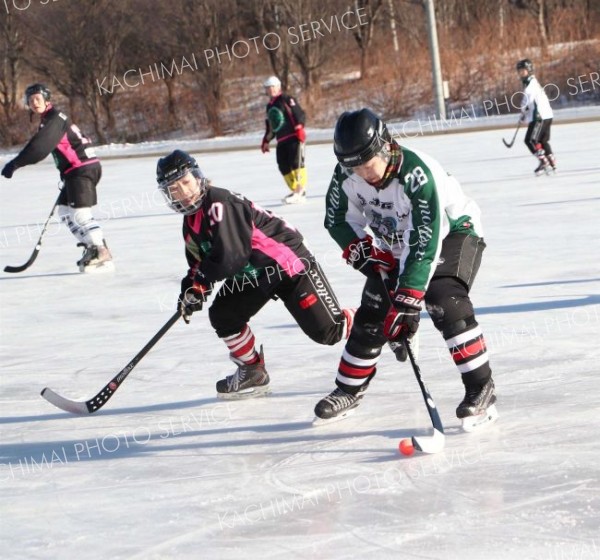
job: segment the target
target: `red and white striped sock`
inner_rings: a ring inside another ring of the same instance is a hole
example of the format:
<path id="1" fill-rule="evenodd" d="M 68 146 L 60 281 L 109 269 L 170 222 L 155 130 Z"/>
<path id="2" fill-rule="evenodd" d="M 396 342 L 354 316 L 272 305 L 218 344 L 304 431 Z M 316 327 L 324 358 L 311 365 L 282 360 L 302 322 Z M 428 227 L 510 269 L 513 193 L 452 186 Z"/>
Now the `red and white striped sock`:
<path id="1" fill-rule="evenodd" d="M 480 326 L 476 322 L 470 329 L 446 340 L 446 342 L 454 362 L 462 375 L 464 382 L 484 380 L 489 378 L 490 372 L 489 360 L 485 340 Z"/>
<path id="2" fill-rule="evenodd" d="M 379 353 L 375 356 L 367 358 L 360 358 L 349 353 L 345 348 L 343 351 L 336 378 L 336 384 L 349 392 L 353 392 L 369 380 L 376 370 L 376 366 L 379 359 Z"/>
<path id="3" fill-rule="evenodd" d="M 255 348 L 255 338 L 249 326 L 245 325 L 241 332 L 230 336 L 224 337 L 223 339 L 229 350 L 232 361 L 240 365 L 249 365 L 259 361 L 259 356 Z"/>

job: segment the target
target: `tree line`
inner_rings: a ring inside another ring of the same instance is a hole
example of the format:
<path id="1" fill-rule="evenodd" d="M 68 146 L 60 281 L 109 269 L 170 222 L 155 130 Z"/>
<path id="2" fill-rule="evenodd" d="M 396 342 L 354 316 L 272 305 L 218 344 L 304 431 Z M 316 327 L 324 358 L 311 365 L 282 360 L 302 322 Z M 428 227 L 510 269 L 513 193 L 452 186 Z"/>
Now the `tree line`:
<path id="1" fill-rule="evenodd" d="M 328 125 L 347 106 L 370 105 L 388 118 L 425 114 L 433 108 L 426 19 L 422 0 L 221 0 L 5 0 L 1 5 L 0 144 L 6 147 L 22 142 L 30 133 L 22 96 L 27 83 L 46 82 L 57 100 L 87 130 L 92 130 L 97 142 L 138 141 L 179 134 L 220 135 L 261 127 L 265 100 L 261 84 L 268 74 L 278 74 L 285 88 L 300 97 L 309 114 L 309 126 Z M 436 0 L 436 13 L 444 79 L 450 83 L 449 107 L 508 94 L 518 88 L 513 71 L 515 57 L 531 56 L 547 78 L 564 85 L 569 78 L 599 71 L 600 4 L 593 0 Z"/>

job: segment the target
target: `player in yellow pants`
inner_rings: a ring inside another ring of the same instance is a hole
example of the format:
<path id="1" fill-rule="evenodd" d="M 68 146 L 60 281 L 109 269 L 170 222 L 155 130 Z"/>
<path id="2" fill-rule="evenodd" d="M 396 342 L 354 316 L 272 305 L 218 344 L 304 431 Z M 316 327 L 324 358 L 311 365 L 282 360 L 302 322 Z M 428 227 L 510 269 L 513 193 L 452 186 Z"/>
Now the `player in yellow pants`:
<path id="1" fill-rule="evenodd" d="M 273 76 L 264 82 L 265 91 L 270 100 L 267 106 L 266 130 L 261 145 L 261 149 L 263 153 L 269 152 L 269 143 L 273 138 L 277 138 L 277 149 L 276 154 L 278 167 L 291 193 L 283 199 L 286 204 L 304 203 L 307 178 L 304 162 L 304 147 L 306 136 L 304 125 L 305 119 L 305 113 L 298 103 L 293 97 L 283 94 L 281 88 L 281 83 L 277 77 Z"/>

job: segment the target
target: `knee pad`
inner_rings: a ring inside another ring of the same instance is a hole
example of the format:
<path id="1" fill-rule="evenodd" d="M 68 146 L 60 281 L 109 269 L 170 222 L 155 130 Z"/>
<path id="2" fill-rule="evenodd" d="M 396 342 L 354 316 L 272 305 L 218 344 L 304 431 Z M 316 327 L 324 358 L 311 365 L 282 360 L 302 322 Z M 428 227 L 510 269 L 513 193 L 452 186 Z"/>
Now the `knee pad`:
<path id="1" fill-rule="evenodd" d="M 355 317 L 355 322 L 350 336 L 346 345 L 346 351 L 357 358 L 366 359 L 374 358 L 380 355 L 382 346 L 386 343 L 386 339 L 383 333 L 383 328 L 381 322 L 368 322 L 358 321 Z"/>
<path id="2" fill-rule="evenodd" d="M 444 333 L 444 337 L 447 338 L 445 334 L 447 330 L 454 331 L 456 325 L 474 315 L 474 311 L 466 287 L 458 278 L 450 277 L 443 277 L 431 282 L 425 296 L 426 308 L 437 330 Z"/>
<path id="3" fill-rule="evenodd" d="M 451 297 L 446 301 L 436 304 L 427 303 L 426 308 L 437 330 L 444 333 L 446 339 L 445 333 L 449 329 L 453 331 L 454 327 L 449 326 L 461 323 L 466 324 L 469 317 L 473 317 L 474 311 L 471 303 L 469 297 Z"/>
<path id="4" fill-rule="evenodd" d="M 463 319 L 459 319 L 452 322 L 447 322 L 443 323 L 442 328 L 439 329 L 442 334 L 444 339 L 447 340 L 465 332 L 479 325 L 475 319 L 474 315 L 471 315 Z"/>

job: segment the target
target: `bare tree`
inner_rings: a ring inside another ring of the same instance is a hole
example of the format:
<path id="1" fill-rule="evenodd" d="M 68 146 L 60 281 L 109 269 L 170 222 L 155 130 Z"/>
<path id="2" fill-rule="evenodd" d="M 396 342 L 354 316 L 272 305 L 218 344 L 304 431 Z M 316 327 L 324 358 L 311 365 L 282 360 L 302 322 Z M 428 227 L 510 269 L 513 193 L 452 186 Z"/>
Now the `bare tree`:
<path id="1" fill-rule="evenodd" d="M 301 89 L 313 123 L 328 123 L 338 109 L 351 103 L 377 103 L 382 113 L 407 115 L 428 110 L 429 99 L 422 97 L 430 78 L 426 71 L 427 34 L 422 0 L 190 0 L 90 0 L 65 2 L 32 2 L 30 9 L 10 13 L 0 21 L 0 139 L 4 144 L 22 140 L 17 129 L 25 123 L 26 111 L 16 111 L 25 77 L 45 82 L 56 92 L 65 96 L 71 113 L 84 127 L 93 126 L 98 140 L 158 138 L 173 130 L 219 134 L 256 125 L 247 108 L 260 106 L 255 81 L 270 70 L 279 76 L 286 90 Z M 544 64 L 546 54 L 536 55 L 536 61 L 556 83 L 564 83 L 568 76 L 597 71 L 598 49 L 595 42 L 580 43 L 598 37 L 600 6 L 597 0 L 436 0 L 442 57 L 454 102 L 463 104 L 486 95 L 503 95 L 513 82 L 502 73 L 515 62 L 505 60 L 514 52 L 551 41 L 571 42 L 568 55 L 564 50 L 552 55 L 569 61 L 565 66 Z M 348 88 L 347 73 L 360 63 L 362 82 L 360 88 Z M 340 26 L 342 15 L 361 10 L 361 25 L 351 29 L 352 14 Z M 393 49 L 392 18 L 396 27 L 399 51 Z M 140 87 L 125 83 L 125 71 Z M 250 43 L 252 52 L 246 57 L 242 51 Z M 369 67 L 376 70 L 376 76 L 367 76 Z"/>
<path id="2" fill-rule="evenodd" d="M 236 27 L 236 22 L 233 16 L 236 12 L 234 0 L 177 0 L 172 3 L 171 17 L 168 21 L 169 28 L 178 38 L 180 46 L 184 45 L 190 52 L 198 51 L 203 53 L 204 57 L 197 61 L 199 67 L 191 75 L 198 103 L 202 106 L 209 125 L 214 135 L 223 135 L 224 127 L 221 114 L 224 102 L 223 94 L 224 66 L 228 66 L 236 59 L 230 50 Z"/>
<path id="3" fill-rule="evenodd" d="M 285 28 L 287 13 L 285 7 L 277 0 L 260 0 L 251 3 L 252 9 L 250 13 L 252 20 L 255 24 L 257 33 L 265 42 L 267 46 L 267 53 L 272 71 L 278 76 L 282 83 L 282 89 L 287 90 L 290 85 L 290 78 L 292 71 L 292 63 L 293 61 L 290 42 L 286 40 L 281 41 L 281 35 L 280 30 Z"/>
<path id="4" fill-rule="evenodd" d="M 27 60 L 32 68 L 49 79 L 70 101 L 73 111 L 75 98 L 82 99 L 91 116 L 97 138 L 101 142 L 106 142 L 109 136 L 115 132 L 116 124 L 112 105 L 117 89 L 110 87 L 99 93 L 98 84 L 105 77 L 115 75 L 118 67 L 120 46 L 127 32 L 127 0 L 122 0 L 117 4 L 108 0 L 87 0 L 85 10 L 57 4 L 29 19 L 27 24 L 38 48 L 30 50 Z M 102 111 L 106 120 L 104 125 Z"/>
<path id="5" fill-rule="evenodd" d="M 166 69 L 156 76 L 159 81 L 164 87 L 166 95 L 166 123 L 157 115 L 159 130 L 164 123 L 170 130 L 178 128 L 180 121 L 177 110 L 176 91 L 177 84 L 180 80 L 180 75 L 177 70 L 171 71 L 173 67 L 173 53 L 180 51 L 180 41 L 176 28 L 169 27 L 169 21 L 175 25 L 171 20 L 172 4 L 164 2 L 156 2 L 152 7 L 152 16 L 154 21 L 160 24 L 153 26 L 152 34 L 147 32 L 147 23 L 148 17 L 147 0 L 131 0 L 130 13 L 129 17 L 131 30 L 125 39 L 122 46 L 121 67 L 129 69 L 140 69 L 149 73 L 152 68 L 155 75 L 157 67 Z"/>
<path id="6" fill-rule="evenodd" d="M 522 10 L 525 10 L 535 15 L 537 22 L 539 35 L 542 45 L 546 46 L 548 43 L 549 29 L 548 16 L 548 12 L 546 8 L 546 0 L 509 0 L 514 6 Z"/>
<path id="7" fill-rule="evenodd" d="M 297 65 L 300 71 L 302 87 L 306 94 L 306 105 L 310 107 L 320 98 L 321 86 L 320 82 L 321 70 L 331 56 L 331 49 L 325 40 L 316 40 L 319 32 L 312 25 L 314 15 L 319 13 L 324 4 L 323 0 L 280 0 L 278 4 L 279 15 L 281 28 L 287 30 L 287 41 L 289 42 L 292 59 Z"/>
<path id="8" fill-rule="evenodd" d="M 3 144 L 12 144 L 16 139 L 12 132 L 12 128 L 17 110 L 17 91 L 21 75 L 22 61 L 25 46 L 24 35 L 18 23 L 12 15 L 8 14 L 4 19 L 0 31 L 0 54 L 2 58 L 2 63 L 0 67 L 0 105 L 2 109 L 2 125 L 0 135 Z"/>
<path id="9" fill-rule="evenodd" d="M 360 50 L 360 73 L 361 79 L 367 76 L 369 67 L 368 57 L 373 43 L 373 39 L 376 29 L 377 21 L 382 12 L 382 8 L 384 4 L 383 0 L 355 0 L 356 11 L 361 10 L 365 15 L 365 24 L 357 26 L 354 31 L 354 37 Z"/>

